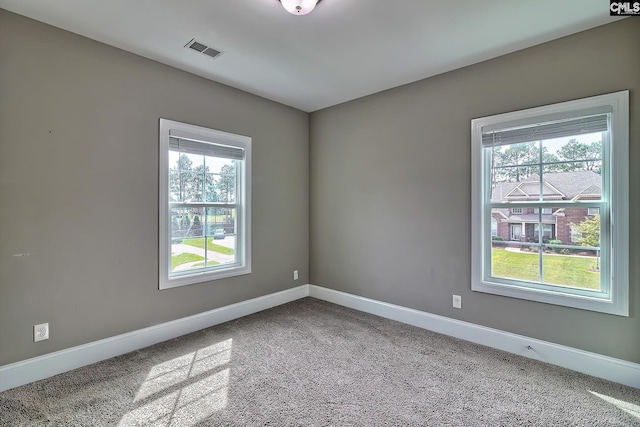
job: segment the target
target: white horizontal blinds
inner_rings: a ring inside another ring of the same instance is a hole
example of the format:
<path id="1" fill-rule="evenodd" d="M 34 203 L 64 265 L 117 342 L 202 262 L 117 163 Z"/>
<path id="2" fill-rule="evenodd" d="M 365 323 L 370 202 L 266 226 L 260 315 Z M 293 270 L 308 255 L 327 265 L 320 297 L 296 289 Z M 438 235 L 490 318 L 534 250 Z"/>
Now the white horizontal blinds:
<path id="1" fill-rule="evenodd" d="M 608 114 L 600 114 L 591 116 L 577 118 L 553 122 L 531 125 L 515 128 L 499 130 L 488 132 L 482 134 L 482 146 L 493 146 L 506 145 L 551 139 L 605 131 L 608 129 Z"/>
<path id="2" fill-rule="evenodd" d="M 170 136 L 169 141 L 169 149 L 173 151 L 177 151 L 185 153 L 223 158 L 237 160 L 243 160 L 245 155 L 244 149 L 227 145 L 198 141 Z"/>

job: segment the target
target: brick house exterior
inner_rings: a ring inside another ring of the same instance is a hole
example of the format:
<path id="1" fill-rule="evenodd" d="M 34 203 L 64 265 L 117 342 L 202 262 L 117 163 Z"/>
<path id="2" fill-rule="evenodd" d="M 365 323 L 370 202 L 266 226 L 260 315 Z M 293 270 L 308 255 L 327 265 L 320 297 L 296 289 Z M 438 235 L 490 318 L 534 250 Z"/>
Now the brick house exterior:
<path id="1" fill-rule="evenodd" d="M 541 215 L 536 208 L 519 207 L 492 209 L 492 235 L 501 237 L 504 241 L 512 241 L 531 242 L 538 241 L 539 235 L 539 221 L 542 220 L 542 241 L 559 240 L 564 244 L 572 244 L 572 229 L 571 224 L 579 224 L 588 218 L 598 214 L 597 208 L 566 208 L 556 207 L 544 208 Z M 544 174 L 542 182 L 543 200 L 548 201 L 559 200 L 599 200 L 601 196 L 601 176 L 592 171 L 576 171 Z M 508 202 L 527 201 L 538 201 L 540 194 L 540 181 L 539 176 L 534 174 L 519 182 L 508 182 L 500 183 L 492 189 L 492 201 Z"/>

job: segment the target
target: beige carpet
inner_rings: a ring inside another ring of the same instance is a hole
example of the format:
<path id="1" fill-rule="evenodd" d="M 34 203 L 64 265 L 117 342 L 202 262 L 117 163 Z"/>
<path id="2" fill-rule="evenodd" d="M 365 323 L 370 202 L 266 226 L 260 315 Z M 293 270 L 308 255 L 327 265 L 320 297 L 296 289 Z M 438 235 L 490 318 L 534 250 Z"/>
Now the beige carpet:
<path id="1" fill-rule="evenodd" d="M 301 300 L 51 378 L 0 393 L 0 426 L 371 426 L 640 426 L 640 390 L 627 387 L 405 325 L 310 298 Z"/>

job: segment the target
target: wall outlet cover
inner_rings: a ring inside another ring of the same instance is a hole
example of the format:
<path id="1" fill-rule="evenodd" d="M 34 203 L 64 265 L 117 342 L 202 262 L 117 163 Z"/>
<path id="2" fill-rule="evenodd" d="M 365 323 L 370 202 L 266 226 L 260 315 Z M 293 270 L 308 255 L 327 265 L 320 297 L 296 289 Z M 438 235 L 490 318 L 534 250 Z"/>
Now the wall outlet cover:
<path id="1" fill-rule="evenodd" d="M 48 323 L 44 323 L 42 324 L 34 325 L 33 333 L 34 335 L 34 342 L 42 341 L 45 340 L 49 339 L 49 325 Z"/>
<path id="2" fill-rule="evenodd" d="M 457 295 L 453 295 L 453 307 L 456 308 L 461 309 L 461 296 Z"/>

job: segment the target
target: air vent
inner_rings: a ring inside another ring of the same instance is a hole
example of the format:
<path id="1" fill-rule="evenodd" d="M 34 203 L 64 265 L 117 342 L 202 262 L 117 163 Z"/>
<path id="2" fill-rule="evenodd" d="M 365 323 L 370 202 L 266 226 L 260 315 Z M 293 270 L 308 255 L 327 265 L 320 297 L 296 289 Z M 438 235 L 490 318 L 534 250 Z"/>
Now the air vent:
<path id="1" fill-rule="evenodd" d="M 223 52 L 215 49 L 193 39 L 185 45 L 185 47 L 191 49 L 209 56 L 213 58 L 217 58 L 223 54 Z"/>

